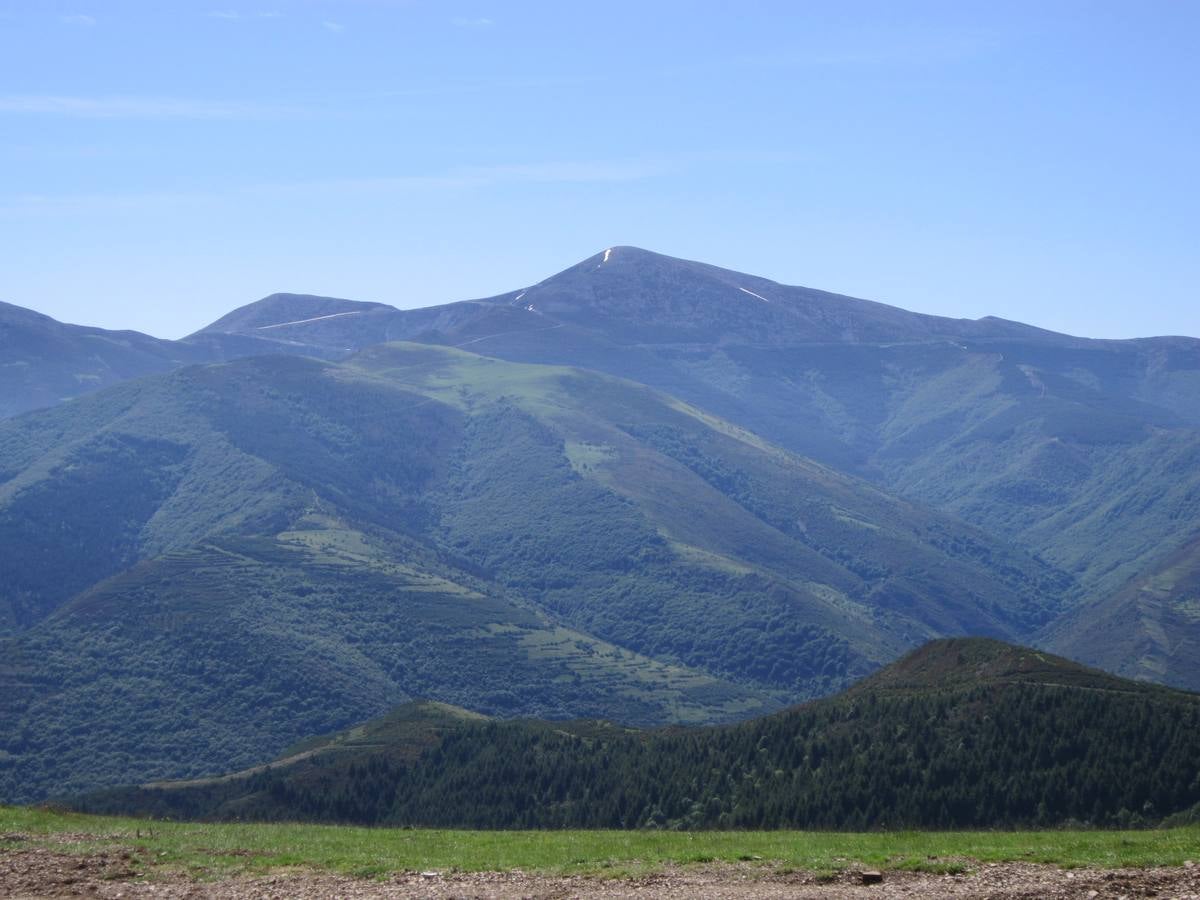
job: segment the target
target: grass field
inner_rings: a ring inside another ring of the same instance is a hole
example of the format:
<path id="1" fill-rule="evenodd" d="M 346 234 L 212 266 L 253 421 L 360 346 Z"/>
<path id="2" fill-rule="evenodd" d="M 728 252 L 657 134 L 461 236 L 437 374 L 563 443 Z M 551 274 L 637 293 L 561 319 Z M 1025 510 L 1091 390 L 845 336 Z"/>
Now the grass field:
<path id="1" fill-rule="evenodd" d="M 135 865 L 207 878 L 301 867 L 371 878 L 402 871 L 460 872 L 519 869 L 528 872 L 613 874 L 641 873 L 670 865 L 748 861 L 759 862 L 768 871 L 795 869 L 830 872 L 861 866 L 959 873 L 977 862 L 1021 861 L 1054 864 L 1067 868 L 1177 865 L 1200 858 L 1200 828 L 1135 831 L 964 832 L 881 832 L 877 833 L 581 831 L 508 832 L 377 829 L 307 825 L 213 825 L 96 817 L 0 806 L 0 849 L 49 845 L 60 851 L 86 853 L 121 848 L 130 851 Z"/>

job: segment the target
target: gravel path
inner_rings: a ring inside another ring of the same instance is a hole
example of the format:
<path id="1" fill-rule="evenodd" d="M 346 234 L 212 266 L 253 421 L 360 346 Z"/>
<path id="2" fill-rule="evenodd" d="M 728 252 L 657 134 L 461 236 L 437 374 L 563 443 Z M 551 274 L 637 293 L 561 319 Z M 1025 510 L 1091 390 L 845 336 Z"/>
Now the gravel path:
<path id="1" fill-rule="evenodd" d="M 80 856 L 46 848 L 0 848 L 0 897 L 193 898 L 269 898 L 273 900 L 308 900 L 312 898 L 586 898 L 830 898 L 948 897 L 965 898 L 1081 898 L 1200 898 L 1200 866 L 1112 870 L 1081 869 L 1065 871 L 1055 867 L 1021 863 L 981 864 L 958 876 L 885 871 L 879 884 L 864 884 L 862 872 L 845 872 L 828 882 L 806 871 L 783 874 L 750 865 L 691 866 L 643 876 L 616 878 L 535 875 L 518 872 L 461 874 L 403 873 L 381 882 L 306 871 L 293 871 L 252 878 L 241 877 L 203 883 L 161 871 L 147 881 L 126 851 Z"/>

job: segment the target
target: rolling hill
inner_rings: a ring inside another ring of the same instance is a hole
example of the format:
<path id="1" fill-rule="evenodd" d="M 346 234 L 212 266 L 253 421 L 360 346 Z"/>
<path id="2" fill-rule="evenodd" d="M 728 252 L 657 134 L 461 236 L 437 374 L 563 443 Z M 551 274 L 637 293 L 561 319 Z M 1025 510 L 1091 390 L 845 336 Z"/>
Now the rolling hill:
<path id="1" fill-rule="evenodd" d="M 1200 799 L 1200 696 L 1116 678 L 1034 650 L 980 639 L 934 641 L 838 696 L 732 726 L 641 731 L 600 722 L 489 721 L 441 704 L 413 703 L 348 731 L 299 744 L 270 764 L 220 778 L 110 790 L 69 802 L 81 811 L 208 819 L 302 820 L 457 827 L 776 828 L 987 827 L 1142 824 L 1186 811 Z"/>
<path id="2" fill-rule="evenodd" d="M 731 719 L 835 690 L 934 635 L 978 633 L 1019 638 L 1052 622 L 1072 588 L 1070 578 L 971 527 L 775 447 L 746 431 L 644 386 L 578 369 L 508 363 L 448 348 L 399 344 L 372 348 L 341 364 L 278 355 L 182 370 L 124 385 L 0 424 L 0 549 L 6 574 L 0 609 L 7 638 L 0 673 L 1 795 L 31 800 L 55 788 L 214 771 L 262 758 L 305 734 L 336 728 L 418 695 L 503 715 L 602 716 L 638 724 Z"/>

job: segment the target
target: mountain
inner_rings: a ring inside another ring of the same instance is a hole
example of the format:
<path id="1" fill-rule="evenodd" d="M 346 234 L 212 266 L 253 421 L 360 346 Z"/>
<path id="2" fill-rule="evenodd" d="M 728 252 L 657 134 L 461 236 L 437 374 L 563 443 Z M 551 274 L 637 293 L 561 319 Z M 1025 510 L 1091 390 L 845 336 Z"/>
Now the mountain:
<path id="1" fill-rule="evenodd" d="M 970 321 L 934 317 L 619 246 L 531 286 L 489 298 L 418 309 L 284 293 L 242 307 L 179 343 L 61 324 L 15 307 L 0 308 L 8 409 L 76 400 L 0 422 L 0 567 L 0 796 L 37 798 L 52 790 L 225 770 L 264 758 L 304 734 L 333 730 L 419 696 L 499 715 L 602 716 L 640 725 L 729 720 L 837 690 L 931 637 L 974 633 L 1041 645 L 1127 675 L 1200 689 L 1192 567 L 1200 524 L 1200 342 L 1186 337 L 1094 342 L 992 318 Z M 114 710 L 91 734 L 96 709 Z M 401 596 L 412 618 L 394 615 Z"/>
<path id="2" fill-rule="evenodd" d="M 388 305 L 309 295 L 289 294 L 274 294 L 237 309 L 184 340 L 195 343 L 237 336 L 280 344 L 280 351 L 312 356 L 338 358 L 365 346 L 390 340 L 387 321 L 399 311 Z M 312 330 L 319 330 L 320 343 L 312 343 L 302 339 Z"/>
<path id="3" fill-rule="evenodd" d="M 980 531 L 800 457 L 665 394 L 587 370 L 509 363 L 449 348 L 396 343 L 373 347 L 342 363 L 276 355 L 188 369 L 132 382 L 0 424 L 0 636 L 7 632 L 0 669 L 1 796 L 19 800 L 136 777 L 176 777 L 244 765 L 308 734 L 339 727 L 417 695 L 503 715 L 598 716 L 639 724 L 732 719 L 838 689 L 930 637 L 951 634 L 1030 635 L 1054 620 L 1073 588 L 1069 577 Z"/>
<path id="4" fill-rule="evenodd" d="M 602 252 L 534 286 L 481 300 L 411 311 L 373 311 L 374 328 L 361 332 L 361 347 L 389 337 L 460 346 L 504 360 L 583 366 L 656 387 L 795 452 L 961 518 L 1067 571 L 1079 583 L 1079 619 L 1088 619 L 1093 604 L 1121 604 L 1137 580 L 1200 530 L 1200 340 L 1176 337 L 1105 341 L 1076 338 L 990 317 L 974 321 L 933 317 L 625 247 Z M 1200 638 L 1196 623 L 1186 615 L 1174 622 L 1185 639 L 1160 641 L 1150 618 L 1138 615 L 1130 620 L 1141 641 L 1157 644 L 1160 663 L 1137 668 L 1133 654 L 1101 653 L 1105 631 L 1097 629 L 1087 658 L 1144 677 L 1172 671 L 1172 683 L 1200 689 L 1200 679 L 1183 651 Z M 293 336 L 323 351 L 340 344 L 315 320 Z M 1190 596 L 1181 593 L 1169 602 L 1186 607 Z"/>
<path id="5" fill-rule="evenodd" d="M 491 298 L 411 311 L 376 309 L 357 318 L 304 321 L 286 330 L 290 338 L 324 353 L 348 346 L 342 323 L 356 321 L 357 348 L 397 338 L 463 347 L 510 361 L 578 365 L 656 387 L 762 436 L 773 443 L 947 512 L 1015 542 L 1076 576 L 1090 599 L 1111 595 L 1193 532 L 1179 522 L 1200 523 L 1200 340 L 1174 337 L 1118 341 L 1087 340 L 990 317 L 974 321 L 929 316 L 626 247 L 611 248 L 533 286 Z M 220 322 L 202 333 L 221 332 Z"/>
<path id="6" fill-rule="evenodd" d="M 1191 688 L 1200 683 L 1200 536 L 1170 553 L 1102 602 L 1073 610 L 1051 624 L 1039 638 L 1040 642 L 1062 653 L 1125 676 Z"/>
<path id="7" fill-rule="evenodd" d="M 438 704 L 414 703 L 340 734 L 299 744 L 271 763 L 219 778 L 109 790 L 70 802 L 82 811 L 217 820 L 303 820 L 445 827 L 888 828 L 1043 827 L 1075 823 L 1130 826 L 1185 812 L 1200 800 L 1200 696 L 1120 679 L 1038 651 L 978 638 L 934 641 L 834 698 L 730 726 L 641 731 L 599 722 L 490 721 Z"/>
<path id="8" fill-rule="evenodd" d="M 488 298 L 414 310 L 299 295 L 274 295 L 221 318 L 197 334 L 252 334 L 263 328 L 279 329 L 292 340 L 330 349 L 341 345 L 338 329 L 345 324 L 331 319 L 354 316 L 362 346 L 435 333 L 449 340 L 473 335 L 484 321 L 512 331 L 485 338 L 504 347 L 513 335 L 548 330 L 549 325 L 567 329 L 568 335 L 554 335 L 553 340 L 586 340 L 596 345 L 749 344 L 764 346 L 834 343 L 925 342 L 948 338 L 1021 341 L 1082 346 L 1089 342 L 1002 319 L 961 320 L 920 314 L 883 304 L 804 287 L 788 286 L 763 278 L 630 247 L 611 247 L 535 285 Z"/>
<path id="9" fill-rule="evenodd" d="M 60 323 L 48 316 L 0 301 L 0 419 L 49 406 L 135 378 L 171 371 L 186 365 L 279 352 L 297 353 L 297 347 L 261 335 L 213 333 L 200 334 L 183 341 L 162 340 L 134 331 L 111 331 L 99 328 Z M 303 353 L 322 355 L 320 350 L 304 347 Z"/>
<path id="10" fill-rule="evenodd" d="M 0 417 L 11 416 L 28 410 L 50 405 L 95 389 L 147 374 L 163 372 L 201 359 L 200 353 L 132 331 L 112 331 L 60 323 L 47 316 L 6 303 L 0 305 Z"/>
<path id="11" fill-rule="evenodd" d="M 509 324 L 484 338 L 474 326 L 414 338 L 449 343 L 471 340 L 471 349 L 504 359 L 583 365 L 660 388 L 796 452 L 947 511 L 1022 545 L 1075 575 L 1094 597 L 1113 592 L 1180 538 L 1179 521 L 1200 521 L 1200 341 L 1178 338 L 1094 342 L 991 318 L 974 322 L 926 316 L 627 248 L 614 248 L 528 289 L 477 304 L 491 316 L 496 307 L 531 307 L 524 331 Z"/>

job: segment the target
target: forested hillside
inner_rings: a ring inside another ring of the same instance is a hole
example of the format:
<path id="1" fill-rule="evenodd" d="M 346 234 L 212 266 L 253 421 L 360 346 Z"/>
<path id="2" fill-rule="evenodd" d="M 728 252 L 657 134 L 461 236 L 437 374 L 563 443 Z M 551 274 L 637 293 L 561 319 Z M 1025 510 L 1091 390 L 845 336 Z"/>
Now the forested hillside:
<path id="1" fill-rule="evenodd" d="M 937 828 L 1050 826 L 1072 822 L 1106 827 L 1147 824 L 1200 803 L 1200 696 L 1123 680 L 1032 650 L 979 639 L 935 641 L 837 697 L 733 726 L 637 731 L 607 723 L 487 722 L 450 709 L 416 703 L 340 736 L 303 745 L 269 767 L 206 782 L 157 785 L 96 794 L 73 803 L 81 810 L 214 819 L 275 819 L 484 828 Z"/>
<path id="2" fill-rule="evenodd" d="M 834 691 L 929 637 L 945 634 L 1026 635 L 1054 619 L 1072 585 L 1064 575 L 955 520 L 893 498 L 646 387 L 575 369 L 511 364 L 445 348 L 390 344 L 340 365 L 279 355 L 191 369 L 126 385 L 0 425 L 0 554 L 10 575 L 0 594 L 8 636 L 0 669 L 3 797 L 21 799 L 140 778 L 195 775 L 250 764 L 303 736 L 359 721 L 413 697 L 427 697 L 498 715 L 599 716 L 635 724 L 730 720 Z"/>

